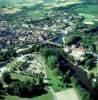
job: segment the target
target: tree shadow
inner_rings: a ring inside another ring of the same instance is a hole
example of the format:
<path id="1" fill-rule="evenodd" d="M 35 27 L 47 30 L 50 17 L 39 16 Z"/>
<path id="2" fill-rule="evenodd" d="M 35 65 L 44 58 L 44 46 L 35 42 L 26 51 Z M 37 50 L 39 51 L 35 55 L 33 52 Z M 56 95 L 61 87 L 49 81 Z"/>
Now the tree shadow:
<path id="1" fill-rule="evenodd" d="M 5 98 L 2 96 L 0 96 L 0 100 L 4 100 Z"/>
<path id="2" fill-rule="evenodd" d="M 11 79 L 11 83 L 17 82 L 21 81 L 18 79 Z"/>

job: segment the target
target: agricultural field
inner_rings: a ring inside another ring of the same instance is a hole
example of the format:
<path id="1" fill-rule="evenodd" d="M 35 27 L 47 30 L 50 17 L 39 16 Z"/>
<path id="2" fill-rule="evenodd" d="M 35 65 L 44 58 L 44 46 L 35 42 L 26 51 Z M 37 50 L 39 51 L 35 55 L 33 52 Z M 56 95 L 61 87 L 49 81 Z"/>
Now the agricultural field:
<path id="1" fill-rule="evenodd" d="M 4 1 L 0 0 L 0 13 L 3 14 L 1 13 L 6 14 L 10 14 L 14 15 L 19 13 L 20 15 L 18 16 L 22 15 L 21 17 L 25 15 L 27 15 L 32 18 L 35 19 L 44 18 L 42 17 L 47 17 L 48 14 L 53 12 L 55 10 L 53 10 L 54 8 L 63 7 L 73 4 L 79 3 L 79 0 L 69 0 L 71 1 L 67 0 L 59 0 L 61 1 L 57 0 L 37 0 L 39 1 L 33 0 L 20 0 L 22 1 L 18 0 L 8 0 Z M 29 12 L 26 12 L 27 11 Z M 26 14 L 23 14 L 24 13 Z"/>
<path id="2" fill-rule="evenodd" d="M 78 15 L 84 16 L 85 20 L 84 19 L 84 23 L 92 24 L 96 21 L 98 21 L 98 9 L 97 11 L 98 4 L 79 4 L 81 5 L 77 5 L 73 7 L 70 9 L 69 8 L 69 13 L 71 11 L 73 13 L 80 14 Z"/>
<path id="3" fill-rule="evenodd" d="M 28 17 L 34 20 L 41 19 L 55 14 L 59 11 L 60 13 L 63 9 L 64 12 L 68 11 L 67 12 L 79 14 L 79 15 L 84 16 L 85 20 L 84 19 L 84 23 L 88 24 L 92 24 L 97 21 L 98 21 L 97 15 L 98 17 L 98 12 L 97 10 L 98 4 L 90 4 L 86 2 L 84 5 L 84 1 L 87 1 L 85 0 L 37 0 L 39 1 L 33 0 L 8 0 L 4 1 L 0 0 L 0 13 L 3 14 L 7 14 L 8 18 L 9 21 L 10 19 L 10 23 L 17 24 L 15 23 L 20 22 L 19 18 L 20 19 L 27 17 Z M 2 4 L 5 4 L 5 6 L 3 5 L 2 7 Z M 11 16 L 11 17 L 8 16 L 12 15 Z"/>

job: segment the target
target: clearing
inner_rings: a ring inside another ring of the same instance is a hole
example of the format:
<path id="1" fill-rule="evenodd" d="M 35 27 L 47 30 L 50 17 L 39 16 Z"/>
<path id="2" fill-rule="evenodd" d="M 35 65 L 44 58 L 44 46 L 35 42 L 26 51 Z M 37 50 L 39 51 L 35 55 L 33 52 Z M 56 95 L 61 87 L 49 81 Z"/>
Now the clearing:
<path id="1" fill-rule="evenodd" d="M 80 100 L 74 88 L 69 88 L 71 89 L 67 89 L 67 90 L 56 93 L 56 100 Z"/>

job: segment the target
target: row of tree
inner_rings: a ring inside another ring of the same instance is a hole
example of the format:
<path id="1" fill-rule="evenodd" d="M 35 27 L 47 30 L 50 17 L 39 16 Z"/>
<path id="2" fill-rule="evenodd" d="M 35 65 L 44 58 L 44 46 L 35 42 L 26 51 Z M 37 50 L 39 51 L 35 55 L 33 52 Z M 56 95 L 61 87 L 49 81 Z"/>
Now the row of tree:
<path id="1" fill-rule="evenodd" d="M 15 50 L 13 48 L 9 48 L 5 51 L 0 51 L 0 61 L 8 61 L 12 58 L 10 57 L 16 57 L 16 55 L 17 55 Z"/>
<path id="2" fill-rule="evenodd" d="M 0 91 L 3 87 L 4 89 L 3 84 L 3 83 L 7 84 L 7 88 L 6 86 L 5 89 L 8 94 L 22 97 L 33 97 L 39 95 L 41 95 L 47 92 L 46 88 L 47 84 L 44 83 L 44 78 L 45 77 L 41 76 L 37 78 L 33 78 L 29 80 L 30 79 L 27 79 L 23 81 L 21 81 L 17 79 L 12 79 L 9 72 L 4 72 L 2 78 L 3 82 L 0 82 Z"/>

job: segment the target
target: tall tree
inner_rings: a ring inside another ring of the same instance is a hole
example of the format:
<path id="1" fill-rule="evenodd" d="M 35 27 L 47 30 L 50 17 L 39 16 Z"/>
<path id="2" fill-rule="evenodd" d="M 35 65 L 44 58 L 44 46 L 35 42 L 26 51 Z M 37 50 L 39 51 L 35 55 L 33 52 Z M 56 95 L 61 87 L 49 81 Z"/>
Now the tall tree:
<path id="1" fill-rule="evenodd" d="M 2 76 L 3 81 L 8 84 L 12 83 L 11 82 L 11 77 L 9 72 L 4 72 Z"/>

